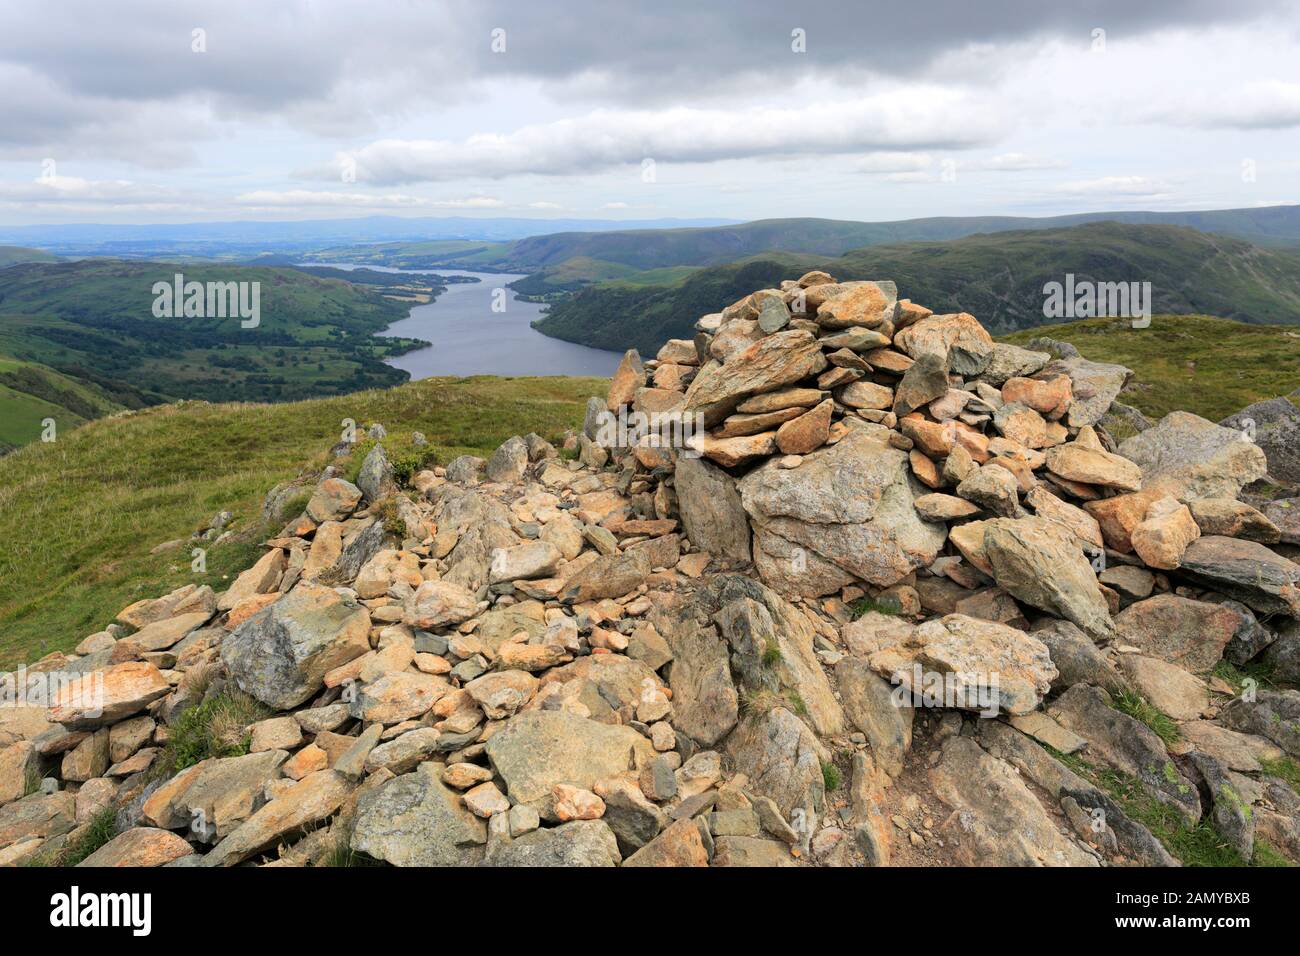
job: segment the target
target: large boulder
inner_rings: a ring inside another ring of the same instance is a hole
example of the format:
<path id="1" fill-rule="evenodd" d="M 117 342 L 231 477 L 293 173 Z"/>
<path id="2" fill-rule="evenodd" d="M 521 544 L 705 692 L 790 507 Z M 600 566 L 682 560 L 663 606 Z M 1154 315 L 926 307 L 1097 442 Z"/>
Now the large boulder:
<path id="1" fill-rule="evenodd" d="M 289 710 L 303 703 L 322 687 L 325 673 L 368 652 L 370 619 L 366 609 L 349 601 L 332 589 L 301 583 L 292 592 L 248 619 L 222 641 L 220 656 L 239 688 L 277 710 Z"/>
<path id="2" fill-rule="evenodd" d="M 1063 833 L 1012 765 L 993 757 L 969 737 L 954 737 L 944 741 L 938 763 L 927 775 L 936 796 L 953 812 L 939 830 L 956 863 L 968 866 L 1097 866 L 1097 860 Z"/>
<path id="3" fill-rule="evenodd" d="M 67 728 L 77 730 L 92 729 L 115 723 L 143 710 L 154 701 L 172 692 L 171 685 L 154 664 L 142 662 L 127 662 L 105 669 L 86 673 L 61 686 L 52 700 L 48 716 Z"/>
<path id="4" fill-rule="evenodd" d="M 354 784 L 342 775 L 332 770 L 327 769 L 314 772 L 282 792 L 246 820 L 202 858 L 203 866 L 232 866 L 289 838 L 297 835 L 332 816 L 353 793 Z"/>
<path id="5" fill-rule="evenodd" d="M 911 475 L 907 453 L 890 446 L 882 430 L 853 429 L 836 444 L 809 454 L 796 469 L 782 468 L 778 460 L 769 460 L 740 481 L 741 500 L 752 521 L 755 533 L 755 562 L 763 581 L 786 596 L 826 594 L 857 577 L 884 588 L 894 584 L 916 569 L 932 562 L 944 544 L 947 529 L 941 524 L 922 520 L 913 502 L 924 491 Z"/>
<path id="6" fill-rule="evenodd" d="M 1201 805 L 1195 786 L 1178 770 L 1160 738 L 1144 724 L 1112 707 L 1108 694 L 1099 688 L 1084 684 L 1077 684 L 1058 697 L 1047 710 L 1061 725 L 1087 739 L 1089 756 L 1139 780 L 1153 797 L 1176 811 L 1193 825 L 1200 819 Z"/>
<path id="7" fill-rule="evenodd" d="M 942 358 L 953 373 L 973 377 L 984 371 L 991 361 L 994 345 L 992 338 L 975 317 L 966 312 L 941 315 L 930 315 L 897 333 L 893 342 L 893 346 L 917 361 L 926 354 Z"/>
<path id="8" fill-rule="evenodd" d="M 442 764 L 427 762 L 418 765 L 413 772 L 398 776 L 382 786 L 363 793 L 358 801 L 356 822 L 351 837 L 351 849 L 396 866 L 447 866 L 470 865 L 481 859 L 486 836 L 485 823 L 464 807 L 459 793 L 441 781 Z"/>
<path id="9" fill-rule="evenodd" d="M 720 468 L 700 458 L 680 455 L 676 463 L 674 482 L 682 524 L 692 544 L 697 548 L 719 557 L 742 562 L 751 560 L 749 523 L 734 479 Z"/>
<path id="10" fill-rule="evenodd" d="M 1255 611 L 1265 614 L 1278 613 L 1300 618 L 1300 564 L 1287 560 L 1265 546 L 1255 542 L 1213 535 L 1205 535 L 1190 543 L 1183 555 L 1180 573 L 1237 599 Z"/>
<path id="11" fill-rule="evenodd" d="M 1221 426 L 1243 434 L 1253 433 L 1253 441 L 1266 455 L 1269 475 L 1275 480 L 1291 484 L 1300 484 L 1300 407 L 1286 398 L 1277 398 L 1267 401 L 1255 403 L 1219 422 Z"/>
<path id="12" fill-rule="evenodd" d="M 702 413 L 708 426 L 716 424 L 732 412 L 740 401 L 751 395 L 771 391 L 798 381 L 825 368 L 827 363 L 819 343 L 809 332 L 802 330 L 786 330 L 764 337 L 728 359 L 725 365 L 711 362 L 702 368 L 687 390 L 684 411 Z"/>
<path id="13" fill-rule="evenodd" d="M 731 665 L 742 683 L 752 694 L 766 689 L 777 693 L 792 692 L 804 705 L 809 721 L 820 736 L 834 736 L 843 732 L 845 725 L 844 713 L 814 652 L 814 629 L 806 616 L 767 587 L 743 575 L 727 575 L 712 582 L 703 601 L 719 607 L 712 617 L 731 649 Z"/>
<path id="14" fill-rule="evenodd" d="M 1167 415 L 1154 426 L 1127 439 L 1119 447 L 1119 453 L 1141 467 L 1144 488 L 1157 488 L 1183 501 L 1208 497 L 1237 497 L 1242 487 L 1265 476 L 1268 470 L 1265 453 L 1242 432 L 1222 427 L 1191 413 L 1176 411 Z"/>
<path id="15" fill-rule="evenodd" d="M 1229 608 L 1172 594 L 1161 594 L 1132 604 L 1115 618 L 1116 629 L 1122 642 L 1140 648 L 1146 655 L 1174 664 L 1196 674 L 1207 675 L 1223 657 L 1224 649 L 1238 629 L 1240 616 Z"/>
<path id="16" fill-rule="evenodd" d="M 224 758 L 212 758 L 185 769 L 161 785 L 146 798 L 141 809 L 141 819 L 149 825 L 170 830 L 190 827 L 193 821 L 203 822 L 195 831 L 201 839 L 223 838 L 261 806 L 263 790 L 268 781 L 281 776 L 281 767 L 290 756 L 283 749 Z"/>
<path id="17" fill-rule="evenodd" d="M 548 819 L 553 815 L 552 788 L 561 783 L 590 790 L 598 780 L 621 775 L 639 768 L 653 759 L 655 753 L 649 740 L 630 727 L 601 723 L 565 711 L 530 711 L 516 716 L 487 741 L 486 750 L 494 770 L 504 783 L 512 804 L 528 804 Z"/>
<path id="18" fill-rule="evenodd" d="M 697 618 L 697 604 L 691 602 L 678 606 L 656 607 L 651 614 L 651 622 L 671 652 L 671 663 L 667 672 L 673 695 L 673 724 L 676 730 L 702 746 L 712 746 L 724 738 L 738 722 L 739 696 L 731 675 L 727 641 L 719 637 L 716 625 L 702 625 Z"/>
<path id="19" fill-rule="evenodd" d="M 519 837 L 492 844 L 484 864 L 495 867 L 599 867 L 618 866 L 621 859 L 615 834 L 604 820 L 575 820 L 556 827 L 537 829 Z"/>
<path id="20" fill-rule="evenodd" d="M 982 542 L 983 553 L 999 586 L 1021 601 L 1070 621 L 1095 638 L 1108 636 L 1113 628 L 1108 607 L 1099 587 L 1095 573 L 1074 535 L 1056 523 L 1037 517 L 1015 518 L 997 518 L 984 523 Z"/>
<path id="21" fill-rule="evenodd" d="M 772 800 L 788 821 L 798 809 L 811 829 L 823 805 L 825 793 L 822 765 L 830 756 L 810 728 L 786 708 L 780 706 L 748 716 L 727 740 L 726 750 L 737 772 L 746 774 L 753 792 Z"/>
<path id="22" fill-rule="evenodd" d="M 1024 714 L 1038 707 L 1057 673 L 1046 646 L 1032 635 L 1006 625 L 955 614 L 911 628 L 876 628 L 864 639 L 852 634 L 853 646 L 876 672 L 904 690 L 901 699 L 909 703 L 974 710 L 988 717 L 998 713 Z"/>

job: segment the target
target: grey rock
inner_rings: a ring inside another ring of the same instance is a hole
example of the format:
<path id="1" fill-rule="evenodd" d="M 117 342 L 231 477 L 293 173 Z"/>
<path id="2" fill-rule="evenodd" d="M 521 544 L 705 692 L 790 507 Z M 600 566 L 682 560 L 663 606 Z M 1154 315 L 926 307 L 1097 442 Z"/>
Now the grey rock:
<path id="1" fill-rule="evenodd" d="M 940 761 L 927 775 L 937 797 L 954 812 L 936 831 L 961 865 L 1039 866 L 1095 866 L 1097 861 L 1061 832 L 1011 765 L 988 754 L 972 738 L 959 736 L 947 739 L 942 745 Z"/>
<path id="2" fill-rule="evenodd" d="M 493 846 L 484 861 L 485 865 L 497 867 L 598 867 L 617 866 L 621 861 L 617 838 L 608 825 L 601 820 L 571 821 L 553 828 L 538 829 L 517 838 L 507 840 Z"/>
<path id="3" fill-rule="evenodd" d="M 367 454 L 361 465 L 356 484 L 362 491 L 366 501 L 375 502 L 397 490 L 393 469 L 381 444 L 376 444 Z"/>
<path id="4" fill-rule="evenodd" d="M 721 469 L 706 460 L 682 455 L 677 460 L 674 480 L 682 523 L 687 535 L 694 546 L 717 557 L 743 562 L 751 561 L 749 522 L 735 480 Z"/>
<path id="5" fill-rule="evenodd" d="M 1263 737 L 1270 740 L 1292 756 L 1300 756 L 1300 691 L 1290 690 L 1275 691 L 1255 690 L 1253 700 L 1237 697 L 1227 703 L 1220 712 L 1219 721 L 1231 729 Z"/>
<path id="6" fill-rule="evenodd" d="M 479 457 L 468 455 L 462 455 L 449 462 L 445 469 L 445 476 L 448 481 L 463 485 L 472 484 L 478 480 L 486 464 L 485 460 Z"/>
<path id="7" fill-rule="evenodd" d="M 529 460 L 528 446 L 521 437 L 515 436 L 508 439 L 498 447 L 486 464 L 485 474 L 488 481 L 511 483 L 521 481 L 527 468 Z"/>
<path id="8" fill-rule="evenodd" d="M 1266 455 L 1269 475 L 1275 480 L 1292 484 L 1300 484 L 1300 408 L 1285 398 L 1277 398 L 1255 403 L 1221 421 L 1220 425 L 1241 433 L 1247 428 L 1247 420 L 1253 422 L 1254 441 Z"/>
<path id="9" fill-rule="evenodd" d="M 482 846 L 486 841 L 486 825 L 463 806 L 459 793 L 443 784 L 440 779 L 441 765 L 423 762 L 413 772 L 396 777 L 380 787 L 362 794 L 358 802 L 356 822 L 351 838 L 351 849 L 398 866 L 462 866 L 477 863 L 482 857 Z"/>
<path id="10" fill-rule="evenodd" d="M 797 808 L 811 821 L 820 813 L 825 796 L 822 763 L 831 757 L 809 728 L 785 707 L 774 707 L 766 712 L 749 715 L 728 738 L 724 747 L 736 770 L 747 775 L 751 788 L 756 794 L 770 798 L 788 820 Z"/>
<path id="11" fill-rule="evenodd" d="M 1288 560 L 1261 544 L 1244 540 L 1204 534 L 1191 543 L 1184 553 L 1179 573 L 1233 597 L 1259 613 L 1300 617 L 1300 565 Z"/>
<path id="12" fill-rule="evenodd" d="M 504 783 L 511 802 L 533 805 L 545 819 L 551 816 L 552 787 L 558 782 L 590 790 L 597 781 L 637 770 L 654 759 L 655 753 L 650 742 L 630 727 L 604 724 L 565 711 L 531 711 L 517 715 L 487 741 L 486 752 L 494 770 Z"/>
<path id="13" fill-rule="evenodd" d="M 333 590 L 301 583 L 295 590 L 254 615 L 229 634 L 221 644 L 221 658 L 238 687 L 277 710 L 290 710 L 305 702 L 322 686 L 325 673 L 369 651 L 370 617 L 364 608 L 348 602 Z"/>
<path id="14" fill-rule="evenodd" d="M 1088 754 L 1116 769 L 1139 779 L 1151 795 L 1176 811 L 1193 825 L 1201 818 L 1201 805 L 1196 789 L 1176 767 L 1159 737 L 1144 724 L 1112 707 L 1105 691 L 1085 684 L 1076 684 L 1049 705 L 1048 713 L 1063 726 L 1089 740 Z"/>
<path id="15" fill-rule="evenodd" d="M 1152 427 L 1123 441 L 1119 447 L 1119 454 L 1141 466 L 1144 489 L 1159 488 L 1184 501 L 1194 498 L 1236 498 L 1242 487 L 1265 476 L 1268 465 L 1263 451 L 1251 441 L 1244 440 L 1241 432 L 1222 427 L 1188 412 L 1176 411 L 1167 415 Z"/>

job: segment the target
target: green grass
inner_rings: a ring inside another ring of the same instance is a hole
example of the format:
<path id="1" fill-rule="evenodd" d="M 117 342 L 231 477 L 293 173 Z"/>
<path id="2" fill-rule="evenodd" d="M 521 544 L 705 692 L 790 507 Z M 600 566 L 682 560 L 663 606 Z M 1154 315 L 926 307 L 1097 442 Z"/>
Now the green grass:
<path id="1" fill-rule="evenodd" d="M 339 840 L 322 862 L 322 867 L 335 868 L 372 867 L 382 867 L 386 865 L 383 861 L 374 859 L 366 854 L 353 850 L 346 840 Z"/>
<path id="2" fill-rule="evenodd" d="M 1212 674 L 1233 687 L 1234 694 L 1240 695 L 1245 688 L 1247 680 L 1252 680 L 1257 688 L 1276 689 L 1279 685 L 1273 680 L 1273 666 L 1265 662 L 1251 662 L 1244 665 L 1236 665 L 1226 660 L 1220 660 L 1213 669 Z"/>
<path id="3" fill-rule="evenodd" d="M 1112 705 L 1115 709 L 1141 722 L 1158 735 L 1166 745 L 1176 742 L 1180 737 L 1178 726 L 1174 720 L 1148 703 L 1145 699 L 1134 693 L 1125 691 L 1111 696 Z"/>
<path id="4" fill-rule="evenodd" d="M 1022 345 L 1040 335 L 1070 342 L 1089 360 L 1125 365 L 1137 373 L 1120 400 L 1155 419 L 1175 410 L 1188 410 L 1216 422 L 1252 403 L 1290 394 L 1300 385 L 1300 329 L 1282 326 L 1250 325 L 1206 315 L 1154 315 L 1149 329 L 1132 329 L 1130 322 L 1111 319 L 1093 319 L 1042 327 L 1009 335 L 1003 340 Z"/>
<path id="5" fill-rule="evenodd" d="M 486 456 L 509 436 L 533 431 L 550 436 L 581 425 L 586 397 L 606 391 L 605 380 L 569 378 L 505 378 L 484 376 L 465 379 L 428 379 L 402 386 L 298 403 L 213 405 L 189 401 L 99 420 L 60 433 L 56 443 L 34 443 L 0 459 L 0 667 L 15 666 L 56 650 L 69 650 L 89 634 L 104 628 L 125 605 L 191 583 L 206 583 L 221 591 L 260 555 L 256 526 L 263 498 L 274 485 L 325 464 L 327 450 L 339 439 L 343 420 L 384 423 L 396 448 L 415 430 L 423 432 L 439 462 L 464 454 Z M 248 536 L 207 549 L 207 574 L 192 573 L 189 548 L 149 555 L 155 544 L 187 537 L 221 510 L 231 510 Z"/>
<path id="6" fill-rule="evenodd" d="M 897 601 L 887 597 L 884 601 L 871 597 L 861 597 L 849 605 L 849 610 L 853 620 L 857 620 L 869 613 L 874 612 L 887 615 L 896 616 L 901 614 L 901 607 Z"/>
<path id="7" fill-rule="evenodd" d="M 827 761 L 823 761 L 821 765 L 825 791 L 829 793 L 839 789 L 842 782 L 842 777 L 839 770 L 834 763 Z"/>
<path id="8" fill-rule="evenodd" d="M 168 744 L 153 766 L 161 778 L 166 778 L 204 760 L 244 755 L 248 753 L 251 735 L 246 729 L 253 723 L 271 716 L 271 710 L 249 695 L 233 687 L 184 711 L 171 725 Z"/>
<path id="9" fill-rule="evenodd" d="M 27 262 L 52 262 L 58 260 L 55 255 L 41 250 L 17 246 L 0 245 L 0 268 Z"/>
<path id="10" fill-rule="evenodd" d="M 1276 759 L 1264 759 L 1259 762 L 1264 773 L 1281 779 L 1300 794 L 1300 765 L 1294 758 L 1285 755 Z"/>
<path id="11" fill-rule="evenodd" d="M 40 850 L 22 864 L 29 867 L 75 867 L 109 842 L 118 834 L 117 825 L 117 808 L 111 805 L 99 811 L 87 824 L 85 829 L 74 839 L 69 841 L 56 851 L 47 853 Z"/>
<path id="12" fill-rule="evenodd" d="M 1185 866 L 1208 867 L 1236 867 L 1247 865 L 1206 818 L 1191 826 L 1178 811 L 1159 801 L 1135 778 L 1110 768 L 1096 766 L 1075 755 L 1066 755 L 1049 747 L 1050 754 L 1077 774 L 1108 793 L 1131 819 L 1144 825 L 1157 837 L 1170 853 Z"/>

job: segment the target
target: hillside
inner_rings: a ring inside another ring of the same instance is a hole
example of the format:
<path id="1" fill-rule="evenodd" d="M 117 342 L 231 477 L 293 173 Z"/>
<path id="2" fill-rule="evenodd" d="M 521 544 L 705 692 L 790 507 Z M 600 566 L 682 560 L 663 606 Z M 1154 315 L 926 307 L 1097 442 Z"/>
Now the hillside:
<path id="1" fill-rule="evenodd" d="M 50 262 L 57 261 L 57 257 L 51 253 L 38 249 L 16 246 L 0 245 L 0 268 L 28 262 Z"/>
<path id="2" fill-rule="evenodd" d="M 868 246 L 835 258 L 768 256 L 699 270 L 674 286 L 637 288 L 599 286 L 583 290 L 569 300 L 557 303 L 536 328 L 555 337 L 608 349 L 635 347 L 651 353 L 669 338 L 689 337 L 691 324 L 709 302 L 729 301 L 757 283 L 772 283 L 792 271 L 792 263 L 826 269 L 847 279 L 868 279 L 887 274 L 938 311 L 971 311 L 996 335 L 1053 322 L 1043 315 L 1044 284 L 1074 273 L 1077 280 L 1151 282 L 1154 312 L 1208 314 L 1259 324 L 1300 322 L 1300 257 L 1288 250 L 1274 250 L 1184 227 L 1093 223 L 1070 228 L 985 234 L 943 242 L 916 242 Z"/>
<path id="3" fill-rule="evenodd" d="M 128 407 L 139 408 L 155 402 L 151 397 L 132 388 L 109 390 L 93 381 L 65 375 L 38 363 L 20 361 L 0 354 L 0 455 L 36 439 L 43 429 L 42 421 L 53 418 L 58 429 L 69 429 L 84 422 Z"/>
<path id="4" fill-rule="evenodd" d="M 60 432 L 57 442 L 33 444 L 0 459 L 0 668 L 15 665 L 49 650 L 68 650 L 129 602 L 158 590 L 196 581 L 223 588 L 226 574 L 244 567 L 270 529 L 259 527 L 262 498 L 274 484 L 294 477 L 338 439 L 343 418 L 384 423 L 392 437 L 390 453 L 409 447 L 410 431 L 423 431 L 437 460 L 444 462 L 459 454 L 489 452 L 524 421 L 548 438 L 582 421 L 585 397 L 604 388 L 601 380 L 556 378 L 520 379 L 429 379 L 384 390 L 370 390 L 333 398 L 278 404 L 212 404 L 188 402 L 105 419 Z M 235 513 L 240 540 L 211 548 L 206 575 L 192 575 L 188 547 L 151 555 L 156 544 L 187 537 L 225 509 Z"/>
<path id="5" fill-rule="evenodd" d="M 56 264 L 27 263 L 0 270 L 0 353 L 23 363 L 37 363 L 78 381 L 92 383 L 117 406 L 128 407 L 181 397 L 214 400 L 283 400 L 341 393 L 402 382 L 406 374 L 383 364 L 382 358 L 416 346 L 415 340 L 379 338 L 374 334 L 408 313 L 410 299 L 441 290 L 424 282 L 418 289 L 404 276 L 400 286 L 374 291 L 347 281 L 284 268 L 185 265 L 185 279 L 202 282 L 259 281 L 261 320 L 257 328 L 241 328 L 239 318 L 154 318 L 152 284 L 171 281 L 181 266 L 108 260 L 88 260 Z M 30 422 L 15 426 L 30 432 Z"/>

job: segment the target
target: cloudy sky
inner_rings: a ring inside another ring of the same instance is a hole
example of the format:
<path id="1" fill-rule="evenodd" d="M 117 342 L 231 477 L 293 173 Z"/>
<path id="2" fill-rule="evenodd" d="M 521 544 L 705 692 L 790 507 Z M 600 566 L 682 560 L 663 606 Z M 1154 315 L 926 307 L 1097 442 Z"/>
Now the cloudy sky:
<path id="1" fill-rule="evenodd" d="M 0 224 L 330 218 L 375 214 L 613 218 L 818 216 L 874 220 L 936 215 L 1049 214 L 1094 210 L 1220 208 L 1300 202 L 1300 11 L 1295 3 L 1209 0 L 998 0 L 775 2 L 556 0 L 549 2 L 370 0 L 173 2 L 0 0 Z"/>

